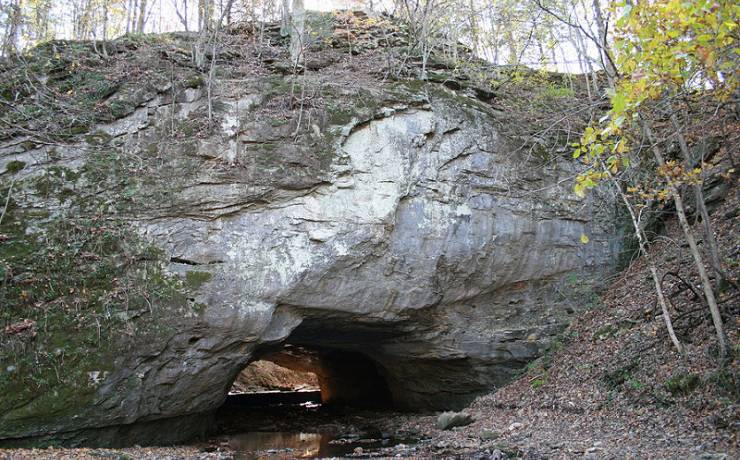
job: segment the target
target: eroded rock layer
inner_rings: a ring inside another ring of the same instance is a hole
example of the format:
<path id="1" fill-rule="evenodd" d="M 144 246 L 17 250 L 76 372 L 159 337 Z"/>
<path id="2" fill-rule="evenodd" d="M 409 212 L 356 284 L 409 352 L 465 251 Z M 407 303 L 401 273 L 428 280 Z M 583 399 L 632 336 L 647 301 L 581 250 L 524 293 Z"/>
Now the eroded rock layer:
<path id="1" fill-rule="evenodd" d="M 54 219 L 94 221 L 103 233 L 115 223 L 151 251 L 112 262 L 114 298 L 96 300 L 95 307 L 74 326 L 65 319 L 50 327 L 30 308 L 51 309 L 40 296 L 36 308 L 19 299 L 6 323 L 12 326 L 29 317 L 36 338 L 24 338 L 23 331 L 7 335 L 0 383 L 11 390 L 37 371 L 24 361 L 31 353 L 47 353 L 65 374 L 50 377 L 1 401 L 0 440 L 38 436 L 74 443 L 126 442 L 88 429 L 126 425 L 142 439 L 141 423 L 172 418 L 182 425 L 171 437 L 190 434 L 198 418 L 186 417 L 219 407 L 237 374 L 250 362 L 287 344 L 360 354 L 369 359 L 386 382 L 395 406 L 416 409 L 455 409 L 508 380 L 515 371 L 542 353 L 567 323 L 571 313 L 587 307 L 583 288 L 612 269 L 619 247 L 613 209 L 600 209 L 570 193 L 571 180 L 580 167 L 566 156 L 543 156 L 511 134 L 517 115 L 436 83 L 347 80 L 318 72 L 298 77 L 274 75 L 267 70 L 239 76 L 228 75 L 213 81 L 210 100 L 204 86 L 180 87 L 164 76 L 136 92 L 133 107 L 114 121 L 94 124 L 86 133 L 54 145 L 18 135 L 0 143 L 0 171 L 14 182 L 13 205 L 3 225 L 18 225 L 11 242 L 44 232 Z M 105 246 L 82 244 L 73 255 L 92 265 Z M 73 344 L 85 354 L 64 360 L 66 337 L 90 336 Z M 130 301 L 135 286 L 153 294 Z M 130 290 L 117 290 L 125 278 Z"/>

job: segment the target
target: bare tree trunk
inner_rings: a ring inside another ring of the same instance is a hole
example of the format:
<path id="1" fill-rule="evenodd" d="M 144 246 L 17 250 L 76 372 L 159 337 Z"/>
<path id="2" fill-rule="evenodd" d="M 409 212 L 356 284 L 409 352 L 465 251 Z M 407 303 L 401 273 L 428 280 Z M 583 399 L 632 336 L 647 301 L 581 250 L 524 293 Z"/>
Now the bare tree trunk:
<path id="1" fill-rule="evenodd" d="M 108 35 L 109 8 L 109 0 L 104 0 L 102 5 L 103 9 L 103 15 L 102 34 L 102 38 L 103 42 L 107 41 Z"/>
<path id="2" fill-rule="evenodd" d="M 304 57 L 305 22 L 305 12 L 303 4 L 303 0 L 293 0 L 291 24 L 291 37 L 290 50 L 291 60 L 294 68 L 303 63 Z"/>
<path id="3" fill-rule="evenodd" d="M 507 27 L 504 33 L 504 38 L 507 45 L 508 51 L 507 65 L 517 65 L 518 61 L 518 55 L 516 45 L 511 29 Z"/>
<path id="4" fill-rule="evenodd" d="M 572 73 L 570 71 L 570 65 L 564 51 L 561 46 L 560 53 L 561 51 L 561 57 L 563 60 L 565 68 L 565 73 L 568 79 L 570 89 L 574 90 Z M 588 91 L 589 102 L 592 98 L 588 77 L 583 70 L 582 64 L 579 60 L 579 65 L 581 69 L 583 74 L 586 78 L 586 86 Z M 557 57 L 553 48 L 553 62 L 557 68 Z"/>
<path id="5" fill-rule="evenodd" d="M 140 33 L 144 33 L 144 29 L 146 24 L 146 18 L 147 0 L 140 0 L 139 7 L 139 13 L 138 20 L 136 28 L 136 32 Z"/>
<path id="6" fill-rule="evenodd" d="M 685 236 L 699 273 L 703 291 L 711 314 L 719 343 L 720 357 L 723 361 L 727 356 L 727 348 L 726 337 L 720 312 L 701 254 L 698 249 L 693 232 L 686 217 L 685 209 L 682 198 L 676 186 L 669 181 L 668 188 L 673 198 L 680 224 Z M 640 124 L 646 136 L 652 147 L 653 154 L 659 166 L 665 166 L 665 157 L 654 135 L 647 122 L 640 118 Z"/>
<path id="7" fill-rule="evenodd" d="M 291 28 L 290 9 L 289 0 L 282 0 L 282 5 L 281 26 L 280 33 L 281 37 L 288 37 L 291 33 Z"/>
<path id="8" fill-rule="evenodd" d="M 226 6 L 225 11 L 226 23 L 227 25 L 231 25 L 232 21 L 232 14 L 233 0 L 230 0 Z"/>
<path id="9" fill-rule="evenodd" d="M 710 262 L 715 275 L 715 286 L 718 291 L 722 284 L 723 280 L 727 278 L 722 267 L 716 242 L 706 206 L 702 188 L 702 182 L 692 184 L 696 203 L 696 207 L 702 220 L 702 225 L 704 236 L 704 241 L 709 250 Z M 692 168 L 690 152 L 685 139 L 681 131 L 680 125 L 675 113 L 671 113 L 670 118 L 678 139 L 681 152 L 684 159 L 684 168 L 687 172 Z"/>
<path id="10" fill-rule="evenodd" d="M 607 34 L 606 27 L 602 12 L 601 6 L 599 0 L 592 0 L 592 7 L 597 28 L 598 35 L 597 39 L 600 45 L 599 48 L 599 53 L 601 57 L 603 70 L 612 77 L 616 75 L 616 70 L 613 66 L 613 61 L 609 55 L 609 48 L 607 42 Z"/>
<path id="11" fill-rule="evenodd" d="M 18 0 L 10 5 L 8 30 L 3 47 L 3 54 L 6 56 L 11 56 L 20 53 L 20 42 L 22 26 L 22 0 Z"/>
<path id="12" fill-rule="evenodd" d="M 420 79 L 425 80 L 427 79 L 427 67 L 429 56 L 430 56 L 434 46 L 431 39 L 432 31 L 431 32 L 432 23 L 431 25 L 432 18 L 431 18 L 434 6 L 434 0 L 427 0 L 422 11 L 422 15 L 419 21 L 421 30 L 419 42 L 420 42 L 420 49 L 422 57 L 422 66 L 420 74 Z"/>
<path id="13" fill-rule="evenodd" d="M 193 47 L 192 57 L 195 65 L 198 69 L 203 69 L 205 62 L 205 58 L 206 52 L 205 48 L 207 43 L 208 32 L 206 28 L 198 32 L 198 37 Z"/>
<path id="14" fill-rule="evenodd" d="M 586 81 L 586 87 L 589 100 L 593 102 L 594 98 L 592 93 L 591 82 L 591 78 L 594 74 L 590 61 L 582 49 L 583 41 L 579 40 L 577 34 L 574 39 L 573 28 L 568 28 L 568 34 L 569 40 L 575 49 L 577 54 L 579 68 Z M 563 51 L 563 60 L 567 59 Z"/>
<path id="15" fill-rule="evenodd" d="M 187 6 L 188 0 L 183 0 L 183 12 L 180 11 L 178 4 L 178 0 L 173 0 L 174 5 L 176 14 L 182 25 L 184 26 L 185 32 L 189 32 L 188 23 L 188 13 Z"/>
<path id="16" fill-rule="evenodd" d="M 224 24 L 224 19 L 226 19 L 226 25 L 230 24 L 230 19 L 228 19 L 231 14 L 232 9 L 234 0 L 228 0 L 225 6 L 221 2 L 221 13 L 218 19 L 216 26 L 216 31 L 219 32 L 222 28 Z"/>
<path id="17" fill-rule="evenodd" d="M 189 30 L 189 26 L 188 5 L 188 0 L 183 0 L 183 4 L 184 22 L 185 31 L 188 32 Z"/>
<path id="18" fill-rule="evenodd" d="M 478 24 L 477 17 L 475 9 L 475 4 L 473 0 L 469 0 L 468 7 L 468 14 L 470 31 L 472 46 L 473 51 L 474 55 L 479 56 L 479 37 Z"/>
<path id="19" fill-rule="evenodd" d="M 85 20 L 85 30 L 84 39 L 95 39 L 96 30 L 97 24 L 97 6 L 95 0 L 89 0 L 87 4 L 86 11 Z"/>
<path id="20" fill-rule="evenodd" d="M 72 37 L 77 37 L 78 18 L 79 14 L 77 2 L 73 4 L 72 13 Z"/>
<path id="21" fill-rule="evenodd" d="M 109 4 L 110 0 L 104 0 L 102 5 L 103 9 L 102 39 L 102 44 L 103 54 L 106 58 L 108 57 L 107 46 L 108 33 L 109 11 Z"/>
<path id="22" fill-rule="evenodd" d="M 94 14 L 95 6 L 92 0 L 87 0 L 82 7 L 82 11 L 79 17 L 79 23 L 77 29 L 77 39 L 82 40 L 89 39 L 93 33 L 94 23 Z"/>
<path id="23" fill-rule="evenodd" d="M 49 17 L 51 6 L 51 0 L 40 0 L 35 9 L 35 14 L 33 27 L 35 31 L 33 35 L 37 42 L 49 38 Z M 1 2 L 0 4 L 0 8 L 2 8 Z"/>
<path id="24" fill-rule="evenodd" d="M 197 14 L 197 30 L 202 32 L 204 29 L 203 25 L 204 21 L 203 22 L 203 17 L 205 13 L 205 4 L 204 6 L 205 1 L 203 0 L 198 0 Z"/>
<path id="25" fill-rule="evenodd" d="M 208 29 L 210 22 L 212 18 L 212 11 L 213 9 L 211 0 L 199 0 L 198 5 L 198 30 L 201 31 Z"/>
<path id="26" fill-rule="evenodd" d="M 193 59 L 195 66 L 199 69 L 204 69 L 205 63 L 206 50 L 211 29 L 211 19 L 210 14 L 211 10 L 210 5 L 210 0 L 198 0 L 198 37 L 195 44 L 193 46 Z M 214 36 L 213 38 L 215 47 L 216 36 Z M 215 60 L 215 55 L 211 58 Z M 208 89 L 210 90 L 210 85 Z"/>
<path id="27" fill-rule="evenodd" d="M 126 32 L 127 34 L 131 32 L 132 26 L 134 22 L 135 9 L 136 5 L 134 4 L 135 0 L 128 0 L 126 8 Z"/>
<path id="28" fill-rule="evenodd" d="M 449 34 L 449 46 L 451 53 L 451 58 L 454 63 L 457 63 L 459 58 L 458 53 L 458 49 L 459 35 L 457 27 L 453 25 L 452 29 Z"/>
<path id="29" fill-rule="evenodd" d="M 590 57 L 588 54 L 588 49 L 586 45 L 580 30 L 577 28 L 572 28 L 575 34 L 579 59 L 585 62 L 586 66 L 591 77 L 591 82 L 593 86 L 593 91 L 595 94 L 599 94 L 599 89 L 597 79 L 596 72 L 592 65 Z"/>
<path id="30" fill-rule="evenodd" d="M 658 302 L 661 308 L 663 318 L 670 338 L 674 346 L 679 353 L 683 352 L 682 346 L 675 333 L 666 301 L 661 285 L 656 265 L 647 250 L 647 240 L 641 227 L 637 216 L 632 205 L 622 189 L 620 184 L 603 162 L 601 162 L 602 169 L 608 176 L 612 184 L 622 200 L 630 215 L 635 235 L 638 239 L 639 251 L 646 261 L 648 266 L 657 296 Z"/>

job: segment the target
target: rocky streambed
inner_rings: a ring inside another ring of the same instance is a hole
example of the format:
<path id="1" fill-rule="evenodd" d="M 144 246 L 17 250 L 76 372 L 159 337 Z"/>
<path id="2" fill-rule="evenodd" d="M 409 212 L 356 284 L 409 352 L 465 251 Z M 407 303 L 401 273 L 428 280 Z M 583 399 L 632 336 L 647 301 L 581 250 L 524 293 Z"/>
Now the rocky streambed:
<path id="1" fill-rule="evenodd" d="M 386 410 L 361 410 L 308 404 L 246 410 L 222 409 L 217 416 L 219 434 L 211 438 L 206 449 L 224 449 L 236 458 L 256 458 L 275 459 L 279 458 L 390 457 L 400 454 L 406 458 L 420 453 L 421 444 L 428 443 L 420 428 L 404 421 L 414 419 L 409 414 L 405 415 Z"/>

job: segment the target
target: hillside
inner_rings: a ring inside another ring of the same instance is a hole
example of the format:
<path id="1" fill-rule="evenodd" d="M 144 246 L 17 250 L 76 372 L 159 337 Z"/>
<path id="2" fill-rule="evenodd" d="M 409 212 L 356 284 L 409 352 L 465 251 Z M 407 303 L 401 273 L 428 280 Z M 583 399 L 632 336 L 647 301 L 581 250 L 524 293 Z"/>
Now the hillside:
<path id="1" fill-rule="evenodd" d="M 436 458 L 732 458 L 738 456 L 738 281 L 740 277 L 738 162 L 740 127 L 733 105 L 690 100 L 695 113 L 687 138 L 705 170 L 704 189 L 727 278 L 716 291 L 731 350 L 725 362 L 719 360 L 714 330 L 671 202 L 658 198 L 637 209 L 646 215 L 651 258 L 659 268 L 676 330 L 686 349 L 679 357 L 668 339 L 644 257 L 638 257 L 624 207 L 607 182 L 585 195 L 572 193 L 575 179 L 594 167 L 572 155 L 582 131 L 609 110 L 608 94 L 592 94 L 598 79 L 487 63 L 460 44 L 454 59 L 442 47 L 427 56 L 410 46 L 410 27 L 386 16 L 354 12 L 308 13 L 305 61 L 295 66 L 278 23 L 235 23 L 213 37 L 205 66 L 197 66 L 192 55 L 202 37 L 195 33 L 133 34 L 109 42 L 49 41 L 0 66 L 0 348 L 0 447 L 67 447 L 75 449 L 0 450 L 0 457 L 231 458 L 252 450 L 237 445 L 238 433 L 308 433 L 326 456 Z M 235 381 L 249 389 L 240 372 L 259 360 L 315 375 L 323 407 L 258 408 L 241 412 L 224 404 Z M 436 427 L 441 411 L 464 411 L 473 418 L 448 431 Z M 671 159 L 680 157 L 666 117 L 654 123 Z M 702 224 L 689 199 L 689 216 L 698 236 Z M 296 455 L 297 449 L 258 455 Z"/>

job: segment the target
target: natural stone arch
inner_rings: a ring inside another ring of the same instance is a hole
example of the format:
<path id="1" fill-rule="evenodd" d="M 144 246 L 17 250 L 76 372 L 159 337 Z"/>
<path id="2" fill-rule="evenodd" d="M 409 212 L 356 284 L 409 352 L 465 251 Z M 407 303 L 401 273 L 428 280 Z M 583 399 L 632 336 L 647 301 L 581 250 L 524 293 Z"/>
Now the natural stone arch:
<path id="1" fill-rule="evenodd" d="M 544 162 L 521 151 L 496 128 L 509 121 L 482 104 L 435 86 L 378 94 L 379 108 L 341 125 L 320 127 L 321 144 L 295 144 L 290 125 L 272 129 L 257 119 L 260 96 L 244 95 L 244 85 L 232 88 L 234 100 L 224 100 L 225 111 L 242 107 L 238 101 L 250 99 L 255 119 L 243 121 L 227 112 L 223 118 L 243 125 L 194 144 L 191 157 L 212 158 L 219 153 L 239 167 L 197 169 L 172 196 L 164 212 L 130 223 L 143 237 L 155 243 L 169 259 L 169 271 L 189 283 L 187 300 L 195 307 L 165 320 L 159 340 L 123 348 L 102 378 L 96 379 L 92 398 L 38 422 L 33 411 L 5 415 L 0 433 L 5 438 L 38 436 L 49 432 L 72 443 L 89 438 L 85 430 L 107 425 L 109 431 L 139 430 L 142 424 L 178 423 L 179 429 L 167 433 L 188 437 L 223 401 L 237 373 L 262 351 L 289 341 L 361 353 L 378 365 L 396 405 L 410 408 L 443 409 L 463 406 L 477 395 L 506 382 L 516 370 L 542 353 L 578 307 L 560 295 L 556 286 L 570 276 L 599 278 L 613 267 L 618 246 L 612 209 L 594 209 L 589 201 L 571 196 L 565 179 L 576 174 L 580 166 L 563 157 Z M 130 148 L 160 135 L 155 126 L 169 119 L 171 107 L 156 101 L 106 128 Z M 339 346 L 309 338 L 328 329 L 353 336 L 356 343 Z M 193 95 L 182 114 L 196 110 L 206 101 Z M 80 158 L 71 145 L 59 154 Z M 265 150 L 243 146 L 273 146 L 270 157 Z M 589 245 L 579 243 L 582 233 L 590 234 Z M 104 445 L 106 436 L 97 429 L 95 437 Z M 14 417 L 26 417 L 22 426 Z"/>

